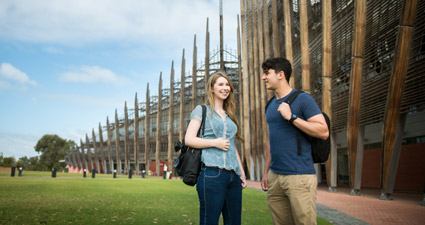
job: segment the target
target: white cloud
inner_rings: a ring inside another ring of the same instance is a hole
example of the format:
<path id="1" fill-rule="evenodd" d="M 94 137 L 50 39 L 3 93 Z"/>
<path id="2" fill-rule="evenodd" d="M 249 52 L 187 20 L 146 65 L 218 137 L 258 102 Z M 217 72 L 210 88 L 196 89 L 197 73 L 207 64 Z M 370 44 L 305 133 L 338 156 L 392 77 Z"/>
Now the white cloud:
<path id="1" fill-rule="evenodd" d="M 2 0 L 0 4 L 0 36 L 4 39 L 37 42 L 59 43 L 69 45 L 74 45 L 104 41 L 129 41 L 144 42 L 148 40 L 162 42 L 166 41 L 174 43 L 181 39 L 186 39 L 196 33 L 205 34 L 206 17 L 210 17 L 210 29 L 214 29 L 218 33 L 219 12 L 218 1 L 204 0 L 200 1 L 186 0 L 173 1 L 169 0 L 142 1 L 138 0 L 123 0 L 118 2 L 114 0 L 76 0 L 72 1 L 62 0 L 46 0 L 36 1 Z M 224 1 L 223 8 L 226 21 L 225 28 L 225 33 L 232 34 L 236 37 L 236 17 L 234 13 L 239 11 L 239 1 Z"/>
<path id="2" fill-rule="evenodd" d="M 0 77 L 4 78 L 5 79 L 15 81 L 20 83 L 25 84 L 37 85 L 37 82 L 29 79 L 28 75 L 25 73 L 16 68 L 10 64 L 8 63 L 2 63 L 0 66 Z"/>
<path id="3" fill-rule="evenodd" d="M 87 83 L 100 83 L 123 84 L 129 81 L 124 77 L 116 75 L 115 73 L 108 69 L 103 68 L 96 66 L 82 66 L 73 71 L 66 72 L 60 75 L 59 80 L 64 82 Z"/>
<path id="4" fill-rule="evenodd" d="M 14 156 L 17 161 L 19 158 L 24 156 L 31 157 L 39 154 L 33 149 L 39 139 L 37 135 L 25 133 L 8 133 L 4 131 L 0 130 L 0 152 L 2 152 L 5 157 L 9 157 Z"/>

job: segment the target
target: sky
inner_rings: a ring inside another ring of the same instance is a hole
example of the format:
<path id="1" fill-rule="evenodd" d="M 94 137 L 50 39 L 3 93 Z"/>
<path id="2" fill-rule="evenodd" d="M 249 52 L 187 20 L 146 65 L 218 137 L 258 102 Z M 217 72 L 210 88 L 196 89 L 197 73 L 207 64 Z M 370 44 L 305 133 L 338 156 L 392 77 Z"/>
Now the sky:
<path id="1" fill-rule="evenodd" d="M 0 153 L 5 157 L 31 157 L 39 155 L 34 149 L 37 142 L 44 134 L 56 134 L 65 139 L 74 141 L 79 145 L 81 139 L 85 140 L 86 133 L 91 138 L 92 128 L 98 133 L 99 122 L 104 127 L 107 117 L 113 121 L 116 109 L 120 118 L 124 116 L 124 105 L 126 101 L 129 108 L 133 108 L 136 92 L 140 103 L 144 100 L 148 82 L 151 96 L 158 94 L 159 75 L 162 71 L 164 89 L 169 87 L 171 64 L 174 59 L 175 81 L 179 81 L 182 52 L 185 48 L 186 72 L 190 71 L 192 67 L 193 41 L 196 34 L 198 62 L 204 59 L 206 22 L 209 17 L 210 45 L 212 50 L 219 47 L 219 0 L 36 0 L 0 0 Z M 240 0 L 223 0 L 224 46 L 237 50 L 237 17 L 240 12 Z"/>

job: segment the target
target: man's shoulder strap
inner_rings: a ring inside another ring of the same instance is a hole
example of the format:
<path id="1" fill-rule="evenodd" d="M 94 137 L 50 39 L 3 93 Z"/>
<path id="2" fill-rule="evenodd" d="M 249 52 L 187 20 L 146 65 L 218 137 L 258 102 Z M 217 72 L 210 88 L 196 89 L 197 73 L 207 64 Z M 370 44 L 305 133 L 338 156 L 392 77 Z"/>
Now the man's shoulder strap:
<path id="1" fill-rule="evenodd" d="M 304 93 L 303 91 L 297 90 L 296 91 L 292 93 L 286 98 L 285 102 L 290 105 L 291 105 L 291 104 L 299 94 Z"/>

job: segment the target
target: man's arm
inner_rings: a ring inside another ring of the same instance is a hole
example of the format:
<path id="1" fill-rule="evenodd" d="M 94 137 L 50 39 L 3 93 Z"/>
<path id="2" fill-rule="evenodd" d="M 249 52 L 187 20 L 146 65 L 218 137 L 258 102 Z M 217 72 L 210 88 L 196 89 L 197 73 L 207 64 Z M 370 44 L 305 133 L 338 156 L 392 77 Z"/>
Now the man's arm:
<path id="1" fill-rule="evenodd" d="M 264 171 L 261 184 L 263 190 L 266 191 L 267 191 L 268 187 L 268 182 L 267 178 L 271 163 L 270 148 L 270 143 L 268 138 L 267 141 L 264 146 L 265 150 L 265 156 L 266 160 L 265 162 Z"/>

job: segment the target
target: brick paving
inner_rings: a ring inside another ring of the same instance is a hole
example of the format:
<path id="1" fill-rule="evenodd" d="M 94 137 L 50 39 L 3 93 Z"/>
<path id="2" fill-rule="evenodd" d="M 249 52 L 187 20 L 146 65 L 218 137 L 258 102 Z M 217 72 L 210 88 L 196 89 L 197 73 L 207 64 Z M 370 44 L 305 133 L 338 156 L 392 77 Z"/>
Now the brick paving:
<path id="1" fill-rule="evenodd" d="M 362 189 L 359 196 L 353 196 L 349 194 L 349 188 L 345 187 L 338 187 L 336 192 L 328 192 L 327 187 L 320 185 L 317 192 L 318 215 L 335 224 L 358 224 L 387 225 L 397 224 L 420 225 L 425 225 L 425 206 L 420 205 L 423 198 L 423 194 L 419 193 L 414 194 L 410 193 L 393 193 L 393 200 L 379 200 L 380 190 L 374 189 Z M 248 181 L 248 187 L 261 190 L 260 182 L 252 181 Z"/>

